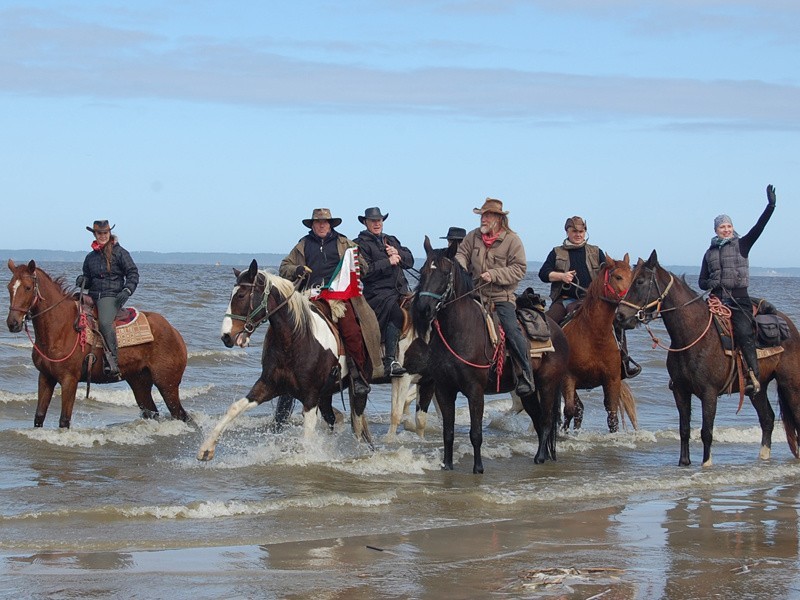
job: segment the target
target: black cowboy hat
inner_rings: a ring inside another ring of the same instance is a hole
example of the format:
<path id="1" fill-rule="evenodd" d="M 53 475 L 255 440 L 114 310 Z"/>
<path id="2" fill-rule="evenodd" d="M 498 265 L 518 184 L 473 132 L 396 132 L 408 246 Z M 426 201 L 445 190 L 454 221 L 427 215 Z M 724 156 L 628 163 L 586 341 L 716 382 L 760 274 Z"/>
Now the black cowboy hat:
<path id="1" fill-rule="evenodd" d="M 87 226 L 86 229 L 92 233 L 109 232 L 116 226 L 109 226 L 109 220 L 95 220 L 92 227 Z"/>
<path id="2" fill-rule="evenodd" d="M 358 216 L 358 220 L 363 224 L 365 224 L 366 219 L 376 219 L 386 220 L 390 214 L 383 215 L 379 207 L 372 207 L 366 209 L 363 216 Z"/>
<path id="3" fill-rule="evenodd" d="M 313 210 L 311 219 L 303 219 L 302 222 L 304 226 L 311 228 L 313 221 L 328 221 L 333 229 L 343 222 L 341 218 L 332 218 L 330 209 L 326 208 L 318 208 Z"/>
<path id="4" fill-rule="evenodd" d="M 440 237 L 440 239 L 447 239 L 448 241 L 457 240 L 463 240 L 466 235 L 466 231 L 464 228 L 456 227 L 449 227 L 448 231 L 446 236 Z"/>

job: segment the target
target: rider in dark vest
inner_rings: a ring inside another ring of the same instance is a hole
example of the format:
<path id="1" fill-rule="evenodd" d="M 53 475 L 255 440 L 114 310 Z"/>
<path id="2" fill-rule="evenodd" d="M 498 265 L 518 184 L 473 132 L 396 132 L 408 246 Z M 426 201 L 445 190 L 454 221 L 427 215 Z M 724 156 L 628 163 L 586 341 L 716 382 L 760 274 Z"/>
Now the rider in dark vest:
<path id="1" fill-rule="evenodd" d="M 552 249 L 539 272 L 540 281 L 551 284 L 550 296 L 552 303 L 546 314 L 558 323 L 562 323 L 566 316 L 579 307 L 589 285 L 599 274 L 601 265 L 605 262 L 605 253 L 597 246 L 588 244 L 586 240 L 587 225 L 584 219 L 578 216 L 574 216 L 567 219 L 564 226 L 567 236 L 561 245 Z M 615 334 L 620 347 L 623 366 L 622 373 L 623 378 L 637 376 L 642 368 L 628 355 L 625 331 L 615 325 Z"/>
<path id="2" fill-rule="evenodd" d="M 108 220 L 95 220 L 92 227 L 85 228 L 94 234 L 95 239 L 92 243 L 92 250 L 85 258 L 82 269 L 82 275 L 77 276 L 76 285 L 80 288 L 86 288 L 96 305 L 98 314 L 98 326 L 106 347 L 105 356 L 106 362 L 104 370 L 109 377 L 118 379 L 120 375 L 118 364 L 118 346 L 114 321 L 117 313 L 136 289 L 139 279 L 138 269 L 130 255 L 118 242 L 117 237 L 110 232 L 115 226 L 109 226 Z"/>
<path id="3" fill-rule="evenodd" d="M 749 283 L 749 253 L 753 245 L 760 236 L 775 209 L 776 199 L 774 187 L 770 184 L 767 188 L 768 204 L 756 223 L 746 235 L 740 237 L 733 228 L 731 218 L 724 214 L 717 216 L 714 221 L 715 235 L 703 258 L 699 280 L 699 287 L 704 290 L 709 290 L 731 309 L 731 317 L 734 341 L 739 348 L 748 369 L 748 383 L 744 391 L 751 395 L 760 392 L 759 371 L 755 338 L 755 326 L 748 289 Z"/>

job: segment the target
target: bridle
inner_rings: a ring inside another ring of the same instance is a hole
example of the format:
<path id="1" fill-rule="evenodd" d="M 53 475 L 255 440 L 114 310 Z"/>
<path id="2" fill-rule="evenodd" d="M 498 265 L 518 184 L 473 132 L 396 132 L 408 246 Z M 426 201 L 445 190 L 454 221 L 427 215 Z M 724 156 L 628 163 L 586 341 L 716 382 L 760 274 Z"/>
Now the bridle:
<path id="1" fill-rule="evenodd" d="M 245 316 L 226 312 L 225 316 L 237 321 L 244 321 L 243 329 L 249 336 L 265 320 L 269 319 L 270 313 L 267 306 L 269 295 L 266 289 L 266 277 L 263 273 L 257 272 L 254 282 L 237 283 L 235 287 L 250 288 L 248 312 Z M 256 306 L 254 299 L 259 286 L 262 292 L 261 299 Z M 264 315 L 260 318 L 255 318 L 263 309 Z"/>
<path id="2" fill-rule="evenodd" d="M 673 274 L 669 274 L 669 281 L 662 291 L 654 269 L 648 269 L 650 272 L 649 288 L 646 297 L 650 297 L 651 290 L 654 286 L 658 295 L 655 299 L 644 305 L 637 305 L 629 302 L 626 298 L 631 289 L 626 291 L 625 295 L 619 300 L 619 305 L 628 307 L 636 310 L 636 319 L 643 323 L 647 323 L 659 317 L 662 311 L 661 307 L 663 302 L 672 288 L 674 281 Z M 675 310 L 677 307 L 670 310 Z"/>
<path id="3" fill-rule="evenodd" d="M 606 269 L 603 287 L 604 294 L 602 298 L 607 301 L 618 305 L 628 293 L 628 288 L 619 292 L 610 284 L 610 276 L 616 269 L 616 267 L 611 269 Z"/>

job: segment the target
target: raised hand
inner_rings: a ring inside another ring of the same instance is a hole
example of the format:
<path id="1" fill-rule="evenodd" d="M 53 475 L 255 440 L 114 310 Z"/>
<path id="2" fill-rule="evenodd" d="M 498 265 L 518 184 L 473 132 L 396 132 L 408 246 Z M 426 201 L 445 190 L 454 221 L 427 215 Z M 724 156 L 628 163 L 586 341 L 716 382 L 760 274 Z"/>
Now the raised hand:
<path id="1" fill-rule="evenodd" d="M 775 190 L 774 186 L 771 184 L 767 186 L 766 190 L 768 201 L 768 205 L 774 207 L 776 204 L 776 199 Z"/>

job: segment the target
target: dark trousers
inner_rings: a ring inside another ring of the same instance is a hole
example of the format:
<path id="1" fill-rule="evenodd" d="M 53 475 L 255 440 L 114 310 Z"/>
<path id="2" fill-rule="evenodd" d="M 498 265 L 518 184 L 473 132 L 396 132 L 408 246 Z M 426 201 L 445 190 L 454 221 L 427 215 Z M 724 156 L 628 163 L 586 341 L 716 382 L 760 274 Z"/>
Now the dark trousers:
<path id="1" fill-rule="evenodd" d="M 757 379 L 760 375 L 759 372 L 754 325 L 754 320 L 752 314 L 752 304 L 749 298 L 724 299 L 724 304 L 731 309 L 731 320 L 735 345 L 739 347 L 745 361 L 754 374 Z"/>
<path id="2" fill-rule="evenodd" d="M 561 324 L 567 315 L 577 309 L 580 304 L 577 300 L 570 298 L 566 299 L 560 298 L 550 304 L 550 308 L 546 311 L 546 315 L 554 320 L 556 323 Z"/>
<path id="3" fill-rule="evenodd" d="M 115 296 L 103 297 L 96 300 L 96 304 L 98 311 L 98 327 L 106 343 L 108 349 L 116 359 L 118 354 L 116 330 L 115 329 L 114 322 L 118 309 Z"/>
<path id="4" fill-rule="evenodd" d="M 499 318 L 506 335 L 506 345 L 513 359 L 523 371 L 526 376 L 532 381 L 532 373 L 530 365 L 529 350 L 529 344 L 525 338 L 518 324 L 516 314 L 515 305 L 510 302 L 499 302 L 495 304 L 495 310 Z"/>

